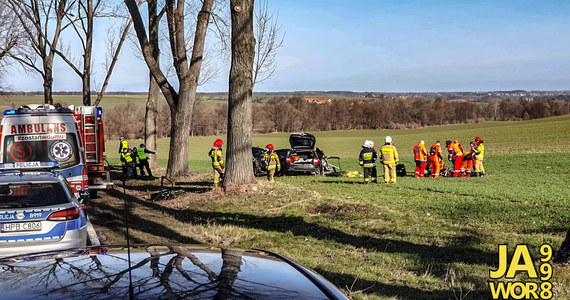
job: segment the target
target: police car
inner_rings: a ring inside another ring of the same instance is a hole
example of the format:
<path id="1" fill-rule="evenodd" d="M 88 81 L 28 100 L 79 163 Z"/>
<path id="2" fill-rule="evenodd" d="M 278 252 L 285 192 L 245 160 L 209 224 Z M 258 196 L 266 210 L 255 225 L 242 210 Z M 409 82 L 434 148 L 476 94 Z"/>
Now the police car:
<path id="1" fill-rule="evenodd" d="M 85 246 L 87 241 L 87 220 L 84 210 L 84 201 L 88 200 L 88 193 L 82 191 L 78 198 L 67 181 L 60 173 L 55 170 L 60 168 L 57 162 L 31 162 L 0 163 L 0 257 L 19 254 L 68 248 L 73 247 Z"/>

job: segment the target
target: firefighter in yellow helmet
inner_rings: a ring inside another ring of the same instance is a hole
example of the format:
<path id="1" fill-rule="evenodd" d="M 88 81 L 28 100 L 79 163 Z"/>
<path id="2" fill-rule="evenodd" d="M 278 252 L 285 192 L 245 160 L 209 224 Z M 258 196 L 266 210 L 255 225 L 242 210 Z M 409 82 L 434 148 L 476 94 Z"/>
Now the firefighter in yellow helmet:
<path id="1" fill-rule="evenodd" d="M 389 135 L 385 139 L 385 145 L 381 149 L 381 157 L 384 169 L 384 179 L 385 183 L 396 183 L 396 163 L 399 162 L 398 153 L 396 149 L 392 144 L 392 139 Z"/>
<path id="2" fill-rule="evenodd" d="M 475 138 L 475 142 L 477 143 L 476 147 L 473 149 L 473 153 L 475 157 L 475 176 L 485 176 L 485 170 L 483 166 L 484 153 L 485 149 L 483 142 L 483 141 L 479 136 Z"/>
<path id="3" fill-rule="evenodd" d="M 377 183 L 377 172 L 376 165 L 377 153 L 374 147 L 374 141 L 366 140 L 362 146 L 362 149 L 359 156 L 359 164 L 363 167 L 364 181 L 366 183 L 371 183 L 369 182 Z"/>
<path id="4" fill-rule="evenodd" d="M 274 147 L 271 143 L 266 146 L 267 151 L 264 155 L 264 161 L 266 162 L 267 170 L 267 177 L 269 182 L 274 182 L 274 176 L 275 172 L 280 170 L 282 168 L 281 167 L 278 155 L 273 151 Z"/>
<path id="5" fill-rule="evenodd" d="M 214 186 L 215 188 L 219 186 L 219 183 L 223 181 L 225 169 L 224 171 L 224 167 L 223 154 L 222 150 L 223 142 L 221 139 L 217 139 L 213 144 L 213 146 L 208 154 L 212 161 L 212 165 L 214 173 Z"/>

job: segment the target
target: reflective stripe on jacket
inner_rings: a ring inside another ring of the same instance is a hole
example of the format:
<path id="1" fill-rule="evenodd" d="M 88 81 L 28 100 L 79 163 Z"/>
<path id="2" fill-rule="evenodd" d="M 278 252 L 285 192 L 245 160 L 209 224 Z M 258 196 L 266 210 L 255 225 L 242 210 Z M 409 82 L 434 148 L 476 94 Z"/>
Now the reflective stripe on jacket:
<path id="1" fill-rule="evenodd" d="M 426 149 L 424 145 L 420 143 L 416 144 L 413 149 L 414 155 L 414 159 L 417 161 L 422 162 L 426 162 L 427 160 L 427 154 Z"/>
<path id="2" fill-rule="evenodd" d="M 218 166 L 222 166 L 224 162 L 223 161 L 223 154 L 221 149 L 215 147 L 210 150 L 209 155 L 211 158 L 212 162 L 212 166 L 214 167 Z"/>
<path id="3" fill-rule="evenodd" d="M 147 154 L 146 156 L 145 148 L 140 147 L 140 148 L 137 149 L 137 154 L 139 158 L 139 159 L 143 160 L 141 159 L 147 159 Z"/>
<path id="4" fill-rule="evenodd" d="M 377 158 L 377 153 L 375 149 L 373 148 L 363 148 L 360 153 L 359 158 L 359 164 L 364 167 L 373 167 L 375 166 L 375 162 Z"/>
<path id="5" fill-rule="evenodd" d="M 476 161 L 477 160 L 482 161 L 484 157 L 484 147 L 483 143 L 481 143 L 476 147 L 474 152 Z"/>
<path id="6" fill-rule="evenodd" d="M 393 145 L 385 145 L 381 148 L 382 160 L 383 164 L 392 164 L 398 162 L 399 162 L 398 153 L 396 149 Z"/>
<path id="7" fill-rule="evenodd" d="M 456 144 L 455 143 L 451 143 L 448 147 L 450 159 L 453 158 L 460 156 L 463 156 L 463 152 L 460 147 Z"/>
<path id="8" fill-rule="evenodd" d="M 264 160 L 266 161 L 268 170 L 280 169 L 281 168 L 280 164 L 279 157 L 276 153 L 272 151 L 271 153 L 267 153 L 267 151 L 264 155 Z"/>

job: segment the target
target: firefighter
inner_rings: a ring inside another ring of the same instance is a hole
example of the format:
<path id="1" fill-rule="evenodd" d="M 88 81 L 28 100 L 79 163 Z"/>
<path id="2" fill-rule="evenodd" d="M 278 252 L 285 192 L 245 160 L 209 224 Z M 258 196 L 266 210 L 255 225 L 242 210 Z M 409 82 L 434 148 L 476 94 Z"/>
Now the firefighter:
<path id="1" fill-rule="evenodd" d="M 484 152 L 485 148 L 483 142 L 483 141 L 479 136 L 474 139 L 477 144 L 476 148 L 474 149 L 475 163 L 475 176 L 485 176 L 485 170 L 483 166 Z"/>
<path id="2" fill-rule="evenodd" d="M 454 168 L 452 175 L 455 177 L 459 177 L 464 173 L 462 170 L 462 164 L 463 152 L 460 147 L 459 144 L 458 140 L 454 140 L 453 142 L 449 141 L 446 142 L 448 150 L 449 155 L 449 159 L 453 164 L 453 170 Z"/>
<path id="3" fill-rule="evenodd" d="M 383 165 L 384 173 L 384 179 L 385 183 L 396 183 L 396 163 L 399 162 L 398 154 L 396 148 L 392 144 L 392 139 L 390 136 L 386 136 L 385 141 L 385 145 L 381 149 L 381 157 Z"/>
<path id="4" fill-rule="evenodd" d="M 127 148 L 128 150 L 128 143 L 125 139 L 124 141 L 124 137 L 120 137 L 120 142 L 119 149 L 118 153 L 121 154 L 122 154 L 124 149 Z"/>
<path id="5" fill-rule="evenodd" d="M 424 176 L 425 171 L 427 163 L 427 153 L 424 142 L 422 139 L 418 144 L 413 147 L 414 158 L 416 163 L 416 166 L 414 176 L 417 178 L 423 178 Z"/>
<path id="6" fill-rule="evenodd" d="M 438 178 L 440 174 L 441 161 L 445 161 L 443 159 L 441 148 L 440 145 L 440 141 L 436 141 L 436 143 L 430 147 L 430 150 L 428 159 L 430 174 L 431 177 Z"/>
<path id="7" fill-rule="evenodd" d="M 212 165 L 214 173 L 214 187 L 217 188 L 220 182 L 223 182 L 224 175 L 225 169 L 224 171 L 223 153 L 222 151 L 223 141 L 220 139 L 215 140 L 211 149 L 208 154 L 212 161 Z"/>
<path id="8" fill-rule="evenodd" d="M 148 158 L 147 154 L 156 154 L 156 153 L 150 150 L 146 149 L 145 144 L 140 144 L 140 146 L 137 150 L 137 156 L 139 160 L 139 164 L 138 165 L 140 169 L 141 178 L 145 176 L 144 168 L 146 168 L 147 172 L 148 173 L 150 178 L 154 178 L 148 162 Z"/>
<path id="9" fill-rule="evenodd" d="M 364 182 L 367 183 L 372 182 L 377 184 L 377 169 L 375 164 L 377 157 L 377 153 L 374 147 L 374 141 L 366 140 L 362 146 L 362 149 L 359 156 L 359 163 L 364 169 L 363 173 L 364 175 Z"/>
<path id="10" fill-rule="evenodd" d="M 130 179 L 133 175 L 133 170 L 135 167 L 135 163 L 132 156 L 132 153 L 129 148 L 124 148 L 122 153 L 121 154 L 121 163 L 123 166 L 123 176 L 124 180 L 126 180 Z"/>
<path id="11" fill-rule="evenodd" d="M 280 170 L 281 168 L 279 157 L 273 150 L 274 150 L 274 146 L 272 144 L 268 144 L 266 147 L 267 150 L 264 155 L 264 160 L 267 167 L 267 177 L 269 182 L 274 182 L 274 176 L 275 172 Z"/>

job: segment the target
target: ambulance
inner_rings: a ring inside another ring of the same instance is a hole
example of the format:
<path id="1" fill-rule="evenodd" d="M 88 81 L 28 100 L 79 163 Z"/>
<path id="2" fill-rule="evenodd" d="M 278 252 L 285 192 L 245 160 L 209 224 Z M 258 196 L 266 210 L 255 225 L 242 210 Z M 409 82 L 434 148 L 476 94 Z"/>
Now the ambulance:
<path id="1" fill-rule="evenodd" d="M 64 108 L 47 105 L 26 105 L 16 109 L 5 110 L 0 126 L 0 163 L 15 163 L 23 167 L 31 166 L 39 162 L 54 161 L 59 163 L 61 173 L 67 180 L 75 192 L 84 191 L 90 191 L 90 182 L 92 188 L 91 195 L 98 189 L 105 189 L 111 186 L 108 174 L 108 165 L 105 169 L 103 153 L 104 149 L 103 128 L 101 118 L 102 109 L 90 106 L 83 106 Z M 106 174 L 107 179 L 101 174 Z"/>

